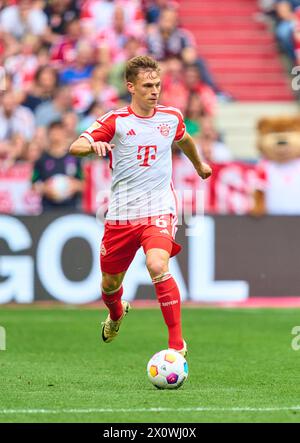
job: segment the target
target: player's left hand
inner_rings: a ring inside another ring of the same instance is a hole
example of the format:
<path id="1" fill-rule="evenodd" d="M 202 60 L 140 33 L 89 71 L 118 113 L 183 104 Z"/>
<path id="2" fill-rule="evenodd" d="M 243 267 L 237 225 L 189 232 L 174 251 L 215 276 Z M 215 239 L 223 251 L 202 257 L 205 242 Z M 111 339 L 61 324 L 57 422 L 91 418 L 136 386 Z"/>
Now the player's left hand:
<path id="1" fill-rule="evenodd" d="M 206 163 L 201 163 L 201 165 L 197 170 L 198 175 L 203 179 L 206 179 L 210 177 L 212 173 L 212 168 Z"/>

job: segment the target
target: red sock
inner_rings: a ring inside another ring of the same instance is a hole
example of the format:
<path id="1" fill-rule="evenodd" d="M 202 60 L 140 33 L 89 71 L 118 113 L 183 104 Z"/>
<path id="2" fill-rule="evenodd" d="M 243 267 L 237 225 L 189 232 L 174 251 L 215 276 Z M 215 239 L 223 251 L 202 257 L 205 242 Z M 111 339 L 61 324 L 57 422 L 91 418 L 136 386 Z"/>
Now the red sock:
<path id="1" fill-rule="evenodd" d="M 110 314 L 111 319 L 115 321 L 119 319 L 122 316 L 123 312 L 123 308 L 121 303 L 121 299 L 123 292 L 123 286 L 121 286 L 117 291 L 111 294 L 107 294 L 102 289 L 102 299 L 106 306 L 108 307 Z"/>
<path id="2" fill-rule="evenodd" d="M 169 347 L 175 349 L 179 350 L 183 348 L 184 344 L 182 336 L 181 325 L 181 308 L 180 295 L 178 287 L 173 277 L 168 278 L 168 279 L 154 284 L 157 296 L 165 322 L 168 328 L 169 336 Z"/>

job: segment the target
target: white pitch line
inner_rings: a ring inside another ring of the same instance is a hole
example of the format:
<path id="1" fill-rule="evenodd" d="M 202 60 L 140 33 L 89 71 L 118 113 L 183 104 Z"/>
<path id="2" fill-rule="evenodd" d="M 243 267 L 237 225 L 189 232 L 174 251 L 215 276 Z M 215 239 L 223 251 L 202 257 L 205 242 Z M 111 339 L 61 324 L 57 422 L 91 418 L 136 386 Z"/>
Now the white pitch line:
<path id="1" fill-rule="evenodd" d="M 17 414 L 80 414 L 103 413 L 115 413 L 154 412 L 269 412 L 292 411 L 300 410 L 300 404 L 295 406 L 269 407 L 233 407 L 229 408 L 207 407 L 198 407 L 176 408 L 114 408 L 98 408 L 76 409 L 0 409 L 0 415 Z"/>

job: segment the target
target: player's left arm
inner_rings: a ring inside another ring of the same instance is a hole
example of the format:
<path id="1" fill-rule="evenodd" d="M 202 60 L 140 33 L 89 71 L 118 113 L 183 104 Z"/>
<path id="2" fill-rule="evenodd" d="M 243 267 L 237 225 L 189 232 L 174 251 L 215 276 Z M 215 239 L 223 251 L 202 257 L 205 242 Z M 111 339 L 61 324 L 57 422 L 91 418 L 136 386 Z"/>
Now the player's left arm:
<path id="1" fill-rule="evenodd" d="M 176 142 L 179 147 L 183 152 L 190 160 L 194 166 L 199 176 L 203 179 L 210 177 L 212 173 L 211 167 L 206 163 L 202 162 L 197 148 L 191 136 L 186 132 L 185 133 L 182 139 Z"/>

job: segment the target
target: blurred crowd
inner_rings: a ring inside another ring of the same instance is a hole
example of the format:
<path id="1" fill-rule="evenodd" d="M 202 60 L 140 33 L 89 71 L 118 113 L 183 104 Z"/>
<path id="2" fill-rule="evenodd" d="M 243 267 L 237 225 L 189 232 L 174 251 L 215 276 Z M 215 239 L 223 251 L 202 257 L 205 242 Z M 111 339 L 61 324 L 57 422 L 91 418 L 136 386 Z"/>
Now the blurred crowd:
<path id="1" fill-rule="evenodd" d="M 195 138 L 206 159 L 216 161 L 231 160 L 231 153 L 221 140 L 214 126 L 214 116 L 218 99 L 231 100 L 215 83 L 205 63 L 198 55 L 193 35 L 179 25 L 178 3 L 170 0 L 0 0 L 0 65 L 4 68 L 1 72 L 0 133 L 0 172 L 19 162 L 28 162 L 34 166 L 33 181 L 36 190 L 42 195 L 44 208 L 79 204 L 75 197 L 82 189 L 79 183 L 82 178 L 80 161 L 74 168 L 70 167 L 68 148 L 71 142 L 97 118 L 109 110 L 121 107 L 129 103 L 130 99 L 123 80 L 126 60 L 137 55 L 148 53 L 160 61 L 162 72 L 162 93 L 160 103 L 179 108 L 185 115 L 188 130 Z M 73 180 L 66 193 L 62 192 L 66 187 L 62 180 L 58 180 L 59 186 L 48 186 L 52 175 L 68 175 Z M 55 198 L 58 191 L 65 197 Z"/>
<path id="2" fill-rule="evenodd" d="M 42 210 L 83 208 L 94 213 L 97 191 L 106 191 L 110 186 L 108 163 L 104 160 L 80 160 L 69 155 L 68 150 L 71 143 L 100 116 L 110 110 L 125 106 L 131 101 L 124 82 L 125 61 L 137 55 L 150 54 L 160 62 L 162 73 L 162 91 L 160 103 L 178 108 L 183 112 L 188 132 L 193 136 L 203 160 L 218 166 L 208 184 L 206 210 L 224 213 L 248 213 L 251 209 L 251 195 L 255 173 L 251 165 L 237 164 L 215 126 L 215 115 L 218 102 L 233 100 L 215 82 L 204 59 L 200 57 L 192 34 L 181 25 L 178 2 L 170 0 L 0 0 L 0 212 L 21 213 L 38 213 Z M 293 63 L 300 61 L 300 0 L 257 0 L 265 18 L 271 22 L 281 47 Z M 197 190 L 203 186 L 183 154 L 174 145 L 174 188 Z"/>
<path id="3" fill-rule="evenodd" d="M 281 49 L 285 54 L 292 65 L 300 65 L 300 0 L 258 0 L 261 8 L 269 19 L 271 26 L 273 27 L 276 38 Z"/>

